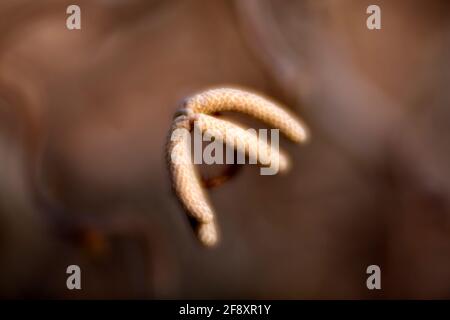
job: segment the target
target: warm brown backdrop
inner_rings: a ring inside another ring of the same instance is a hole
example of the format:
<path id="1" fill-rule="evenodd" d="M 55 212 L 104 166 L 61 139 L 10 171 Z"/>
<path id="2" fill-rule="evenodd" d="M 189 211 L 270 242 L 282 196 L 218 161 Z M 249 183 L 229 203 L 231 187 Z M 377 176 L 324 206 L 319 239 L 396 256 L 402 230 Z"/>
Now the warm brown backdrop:
<path id="1" fill-rule="evenodd" d="M 82 31 L 70 31 L 65 28 L 66 7 L 74 1 L 46 0 L 4 0 L 0 4 L 0 296 L 9 297 L 98 298 L 450 298 L 450 117 L 448 84 L 450 79 L 449 2 L 444 0 L 326 1 L 216 1 L 77 0 L 82 9 Z M 287 176 L 261 177 L 255 167 L 247 166 L 227 184 L 210 192 L 217 210 L 223 237 L 220 247 L 207 251 L 198 245 L 179 206 L 171 192 L 164 162 L 164 143 L 174 110 L 182 98 L 206 87 L 226 84 L 238 85 L 256 90 L 283 102 L 310 124 L 313 139 L 307 147 L 299 148 L 282 141 L 294 161 L 293 170 Z M 82 292 L 72 292 L 65 289 L 65 269 L 70 263 L 82 266 Z M 382 292 L 371 292 L 365 288 L 366 267 L 372 263 L 382 266 Z M 367 5 L 378 4 L 382 10 L 382 31 L 369 31 L 365 25 Z"/>

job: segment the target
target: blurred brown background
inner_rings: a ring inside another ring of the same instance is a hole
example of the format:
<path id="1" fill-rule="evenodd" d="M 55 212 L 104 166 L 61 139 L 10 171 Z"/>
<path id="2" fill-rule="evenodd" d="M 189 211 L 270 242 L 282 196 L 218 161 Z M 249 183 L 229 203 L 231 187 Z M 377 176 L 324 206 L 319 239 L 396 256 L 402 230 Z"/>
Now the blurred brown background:
<path id="1" fill-rule="evenodd" d="M 68 31 L 66 27 L 66 7 L 74 1 L 50 0 L 5 0 L 0 2 L 0 294 L 4 298 L 429 298 L 450 298 L 450 94 L 448 88 L 450 77 L 450 2 L 443 0 L 316 0 L 173 1 L 151 0 L 79 0 L 83 30 Z M 209 193 L 218 214 L 223 239 L 219 247 L 210 251 L 199 246 L 177 201 L 172 194 L 164 160 L 164 144 L 174 111 L 182 98 L 204 88 L 229 84 L 247 87 L 280 100 L 308 122 L 313 136 L 310 145 L 300 148 L 281 141 L 294 161 L 293 171 L 284 176 L 260 176 L 254 166 L 245 166 L 236 177 Z M 82 269 L 82 291 L 66 290 L 66 266 L 77 263 Z M 366 266 L 379 264 L 382 271 L 382 291 L 369 291 L 366 287 Z M 381 6 L 382 30 L 371 31 L 366 28 L 366 9 L 371 3 Z"/>

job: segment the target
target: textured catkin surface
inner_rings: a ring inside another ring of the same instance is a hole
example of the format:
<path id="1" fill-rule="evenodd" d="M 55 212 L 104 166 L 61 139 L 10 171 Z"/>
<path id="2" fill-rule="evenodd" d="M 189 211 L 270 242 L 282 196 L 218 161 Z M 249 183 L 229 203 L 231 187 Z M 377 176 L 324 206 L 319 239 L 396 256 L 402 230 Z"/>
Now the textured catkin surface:
<path id="1" fill-rule="evenodd" d="M 170 142 L 167 149 L 167 155 L 173 186 L 178 198 L 183 199 L 182 203 L 185 207 L 187 212 L 201 223 L 207 223 L 213 220 L 213 215 L 211 207 L 201 186 L 200 178 L 194 168 L 191 155 L 190 142 L 190 120 L 183 116 L 176 119 L 171 131 L 170 138 Z"/>
<path id="2" fill-rule="evenodd" d="M 205 246 L 210 246 L 216 243 L 218 239 L 217 234 L 217 229 L 214 220 L 214 216 L 212 207 L 204 191 L 201 186 L 201 181 L 198 173 L 195 169 L 192 160 L 190 140 L 191 142 L 191 120 L 186 116 L 180 116 L 175 119 L 170 132 L 169 141 L 167 148 L 167 158 L 173 189 L 188 215 L 195 219 L 198 224 L 196 232 L 199 239 Z"/>
<path id="3" fill-rule="evenodd" d="M 285 172 L 289 166 L 289 158 L 282 152 L 278 151 L 274 148 L 271 148 L 270 144 L 258 138 L 258 135 L 230 122 L 219 119 L 203 114 L 199 114 L 195 123 L 199 130 L 207 136 L 213 137 L 222 141 L 228 146 L 233 146 L 239 152 L 248 155 L 249 159 L 249 163 L 258 163 L 262 165 L 274 164 L 275 166 L 279 166 L 280 171 Z"/>
<path id="4" fill-rule="evenodd" d="M 191 110 L 195 113 L 200 113 L 211 114 L 223 111 L 238 111 L 252 116 L 278 129 L 294 142 L 300 142 L 305 141 L 308 137 L 306 127 L 301 120 L 291 113 L 285 110 L 275 103 L 264 97 L 238 89 L 230 88 L 220 88 L 218 89 L 212 89 L 196 95 L 186 100 L 185 107 Z"/>
<path id="5" fill-rule="evenodd" d="M 191 149 L 191 131 L 196 127 L 201 133 L 219 140 L 241 153 L 246 154 L 253 163 L 278 167 L 280 171 L 287 171 L 289 164 L 287 156 L 269 145 L 266 141 L 259 139 L 258 136 L 233 123 L 215 118 L 209 114 L 221 111 L 238 111 L 255 117 L 271 125 L 285 134 L 295 142 L 302 142 L 307 140 L 307 131 L 302 122 L 273 102 L 252 93 L 241 90 L 229 88 L 219 88 L 210 90 L 197 94 L 186 100 L 182 109 L 177 111 L 170 133 L 166 151 L 169 170 L 174 191 L 189 216 L 195 219 L 197 223 L 195 231 L 201 243 L 207 246 L 215 245 L 218 241 L 218 232 L 216 224 L 214 211 L 201 186 L 201 180 L 192 162 Z"/>

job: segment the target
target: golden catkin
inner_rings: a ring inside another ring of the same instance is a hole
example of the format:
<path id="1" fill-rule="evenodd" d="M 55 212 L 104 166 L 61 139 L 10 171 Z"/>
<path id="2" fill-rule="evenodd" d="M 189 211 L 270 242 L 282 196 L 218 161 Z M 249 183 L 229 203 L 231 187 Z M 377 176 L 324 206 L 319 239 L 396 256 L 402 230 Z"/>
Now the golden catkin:
<path id="1" fill-rule="evenodd" d="M 189 144 L 190 140 L 189 119 L 178 119 L 172 127 L 170 134 L 167 152 L 169 167 L 173 188 L 178 198 L 182 200 L 181 202 L 188 214 L 200 222 L 206 223 L 212 221 L 214 217 L 212 208 L 202 187 L 200 178 L 192 162 L 191 149 Z"/>
<path id="2" fill-rule="evenodd" d="M 306 141 L 308 138 L 308 132 L 303 122 L 291 113 L 285 110 L 278 104 L 256 94 L 238 89 L 230 88 L 219 88 L 205 91 L 187 99 L 185 103 L 185 108 L 190 109 L 195 113 L 200 113 L 211 114 L 222 111 L 238 111 L 252 116 L 278 129 L 289 138 L 297 143 Z"/>
<path id="3" fill-rule="evenodd" d="M 211 136 L 224 142 L 229 146 L 233 146 L 236 150 L 249 156 L 249 158 L 263 165 L 273 165 L 278 163 L 279 170 L 283 172 L 287 170 L 289 166 L 289 162 L 288 158 L 284 153 L 271 148 L 271 146 L 266 142 L 259 139 L 257 135 L 247 131 L 247 130 L 229 121 L 218 119 L 208 115 L 199 114 L 196 119 L 195 125 L 204 133 L 208 136 Z"/>

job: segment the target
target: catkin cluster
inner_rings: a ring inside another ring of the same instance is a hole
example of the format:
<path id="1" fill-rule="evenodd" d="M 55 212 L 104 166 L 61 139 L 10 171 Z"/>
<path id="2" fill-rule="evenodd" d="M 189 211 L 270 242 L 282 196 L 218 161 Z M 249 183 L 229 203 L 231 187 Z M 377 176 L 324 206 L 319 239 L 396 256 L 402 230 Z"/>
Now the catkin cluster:
<path id="1" fill-rule="evenodd" d="M 278 162 L 280 171 L 286 171 L 289 166 L 288 157 L 281 151 L 274 151 L 266 141 L 261 140 L 255 135 L 250 133 L 237 124 L 219 119 L 213 115 L 223 111 L 235 111 L 244 113 L 254 117 L 268 124 L 272 127 L 278 129 L 290 139 L 297 143 L 305 142 L 308 138 L 308 132 L 303 122 L 278 104 L 259 95 L 238 89 L 228 88 L 219 88 L 205 91 L 186 99 L 181 110 L 177 111 L 170 131 L 166 150 L 168 166 L 174 192 L 188 214 L 195 222 L 195 232 L 201 243 L 207 246 L 214 246 L 218 241 L 219 237 L 215 213 L 203 188 L 201 179 L 193 164 L 190 143 L 190 134 L 195 125 L 201 131 L 221 140 L 228 145 L 232 145 L 240 152 L 262 164 Z M 261 159 L 261 154 L 267 155 L 267 159 Z M 261 153 L 257 151 L 261 149 L 268 151 Z"/>

